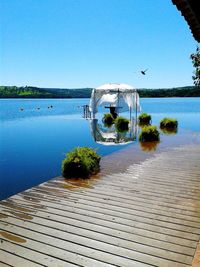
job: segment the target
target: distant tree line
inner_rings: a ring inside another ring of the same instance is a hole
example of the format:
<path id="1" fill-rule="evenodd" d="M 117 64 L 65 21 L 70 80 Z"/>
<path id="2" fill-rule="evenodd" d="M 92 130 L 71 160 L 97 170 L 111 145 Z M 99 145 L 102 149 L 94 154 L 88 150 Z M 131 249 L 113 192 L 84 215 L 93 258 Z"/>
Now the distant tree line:
<path id="1" fill-rule="evenodd" d="M 168 89 L 139 89 L 138 92 L 141 98 L 142 97 L 200 97 L 200 91 L 198 87 L 192 86 L 187 86 L 185 87 L 180 87 Z"/>
<path id="2" fill-rule="evenodd" d="M 9 86 L 0 86 L 0 98 L 88 98 L 91 96 L 92 88 L 69 89 L 49 88 L 42 88 L 27 86 L 23 87 Z M 187 87 L 182 87 L 167 89 L 139 89 L 138 92 L 141 97 L 200 97 L 200 91 L 198 87 L 192 86 L 185 86 Z"/>
<path id="3" fill-rule="evenodd" d="M 45 88 L 41 88 L 28 86 L 24 87 L 8 86 L 0 86 L 0 98 L 89 98 L 91 94 L 92 88 L 74 89 L 69 89 Z"/>

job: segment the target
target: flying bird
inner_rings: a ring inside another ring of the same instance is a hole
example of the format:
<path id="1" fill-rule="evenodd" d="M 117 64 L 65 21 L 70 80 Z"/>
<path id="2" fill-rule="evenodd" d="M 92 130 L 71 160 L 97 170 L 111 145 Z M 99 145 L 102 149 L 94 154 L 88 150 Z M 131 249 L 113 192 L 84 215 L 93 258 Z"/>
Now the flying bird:
<path id="1" fill-rule="evenodd" d="M 144 70 L 139 71 L 142 73 L 140 74 L 146 75 L 146 73 L 148 69 Z"/>
<path id="2" fill-rule="evenodd" d="M 146 70 L 141 70 L 133 73 L 139 73 L 143 75 L 146 75 L 146 73 L 148 69 L 144 69 Z"/>

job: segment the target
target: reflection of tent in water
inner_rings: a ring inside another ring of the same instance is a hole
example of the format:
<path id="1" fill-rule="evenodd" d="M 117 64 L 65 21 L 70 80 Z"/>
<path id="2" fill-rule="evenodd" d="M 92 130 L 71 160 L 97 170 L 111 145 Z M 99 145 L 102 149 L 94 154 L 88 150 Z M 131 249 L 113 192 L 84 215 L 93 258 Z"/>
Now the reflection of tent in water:
<path id="1" fill-rule="evenodd" d="M 96 119 L 92 119 L 94 120 L 90 120 L 90 124 L 91 130 L 92 135 L 95 141 L 95 142 L 106 145 L 113 145 L 126 144 L 132 142 L 136 140 L 137 130 L 137 128 L 133 120 L 130 123 L 129 130 L 126 132 L 120 132 L 116 131 L 115 126 L 113 125 L 109 128 L 104 128 L 102 124 L 98 123 L 98 120 Z"/>
<path id="2" fill-rule="evenodd" d="M 116 116 L 119 112 L 130 111 L 130 116 L 131 118 L 131 113 L 134 109 L 136 112 L 140 111 L 139 96 L 136 90 L 132 86 L 125 84 L 112 83 L 108 83 L 96 88 L 97 89 L 93 89 L 90 101 L 89 109 L 92 114 L 93 118 L 94 118 L 98 110 L 98 106 L 104 105 L 106 104 L 108 105 L 104 107 L 110 109 L 110 113 Z"/>

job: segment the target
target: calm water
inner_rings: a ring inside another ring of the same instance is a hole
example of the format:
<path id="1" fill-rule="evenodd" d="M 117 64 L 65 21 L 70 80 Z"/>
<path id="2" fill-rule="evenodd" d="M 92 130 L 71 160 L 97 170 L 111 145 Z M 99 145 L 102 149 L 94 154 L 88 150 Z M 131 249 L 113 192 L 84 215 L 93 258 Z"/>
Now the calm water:
<path id="1" fill-rule="evenodd" d="M 91 129 L 88 121 L 82 118 L 82 106 L 89 103 L 89 99 L 75 99 L 53 100 L 49 99 L 31 100 L 9 100 L 0 100 L 0 183 L 0 199 L 3 199 L 11 195 L 26 189 L 61 174 L 61 162 L 67 152 L 77 146 L 87 146 L 96 148 L 102 156 L 106 155 L 120 149 L 125 146 L 116 145 L 108 146 L 97 144 L 93 139 L 91 133 Z M 200 132 L 200 98 L 162 98 L 152 99 L 141 99 L 142 110 L 151 114 L 153 118 L 153 124 L 158 125 L 159 120 L 166 116 L 178 118 L 179 124 L 179 129 Z M 23 111 L 19 110 L 23 107 Z M 48 109 L 52 105 L 53 107 Z"/>

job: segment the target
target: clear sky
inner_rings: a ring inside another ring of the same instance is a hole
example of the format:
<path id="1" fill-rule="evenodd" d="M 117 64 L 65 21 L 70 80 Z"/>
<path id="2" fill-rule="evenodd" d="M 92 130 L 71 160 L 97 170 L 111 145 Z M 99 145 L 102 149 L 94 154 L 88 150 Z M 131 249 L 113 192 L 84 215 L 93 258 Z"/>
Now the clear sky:
<path id="1" fill-rule="evenodd" d="M 22 86 L 29 85 L 41 87 L 67 88 L 90 87 L 95 87 L 108 82 L 128 83 L 138 88 L 162 88 L 192 85 L 192 73 L 193 69 L 189 55 L 196 50 L 196 43 L 185 20 L 170 0 L 0 0 L 0 20 L 1 24 L 0 33 L 0 85 L 13 85 Z M 148 68 L 147 75 L 141 75 L 139 71 Z"/>

